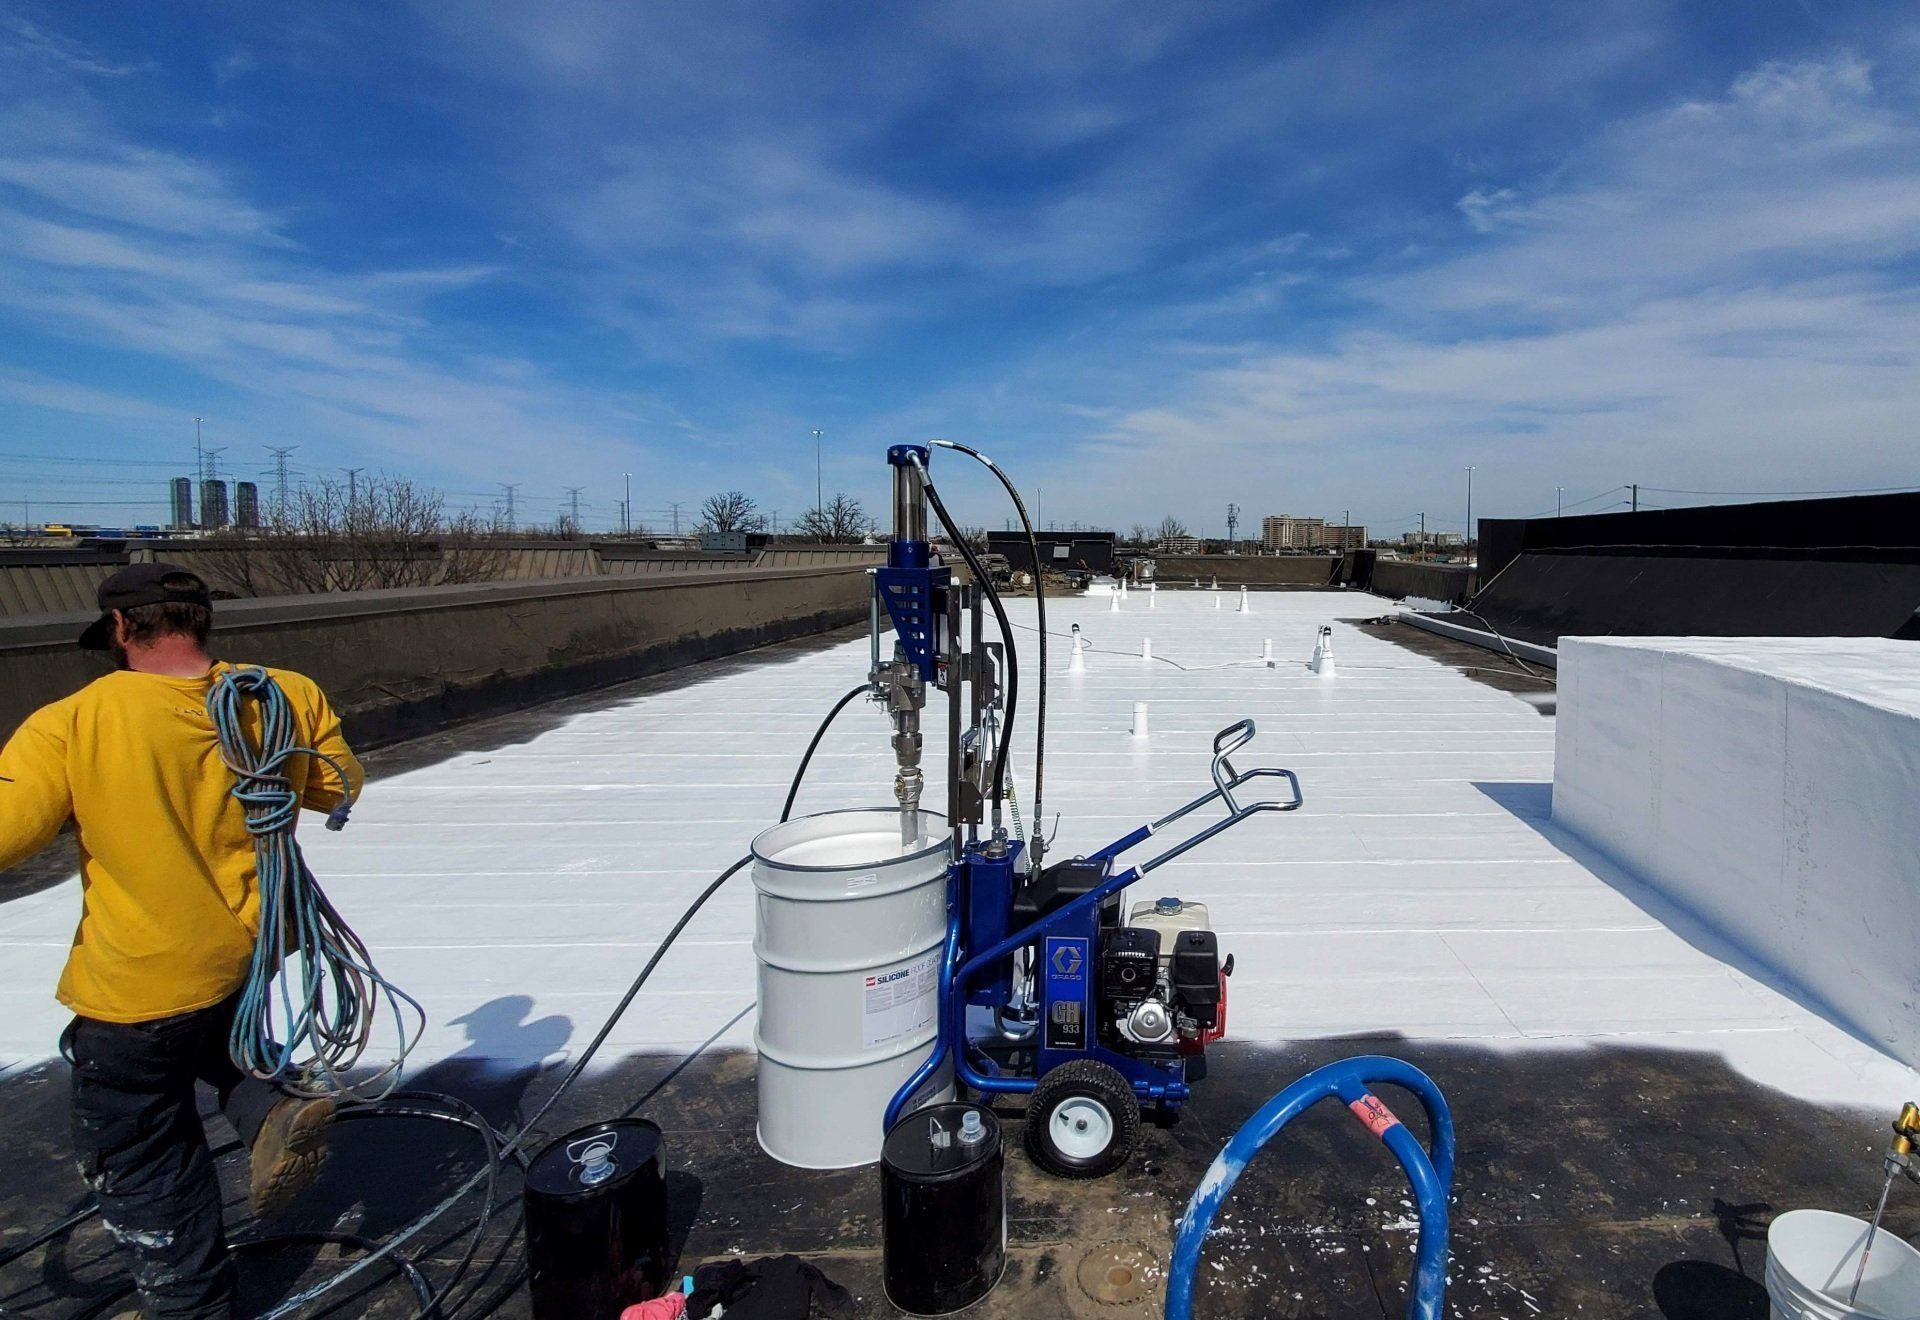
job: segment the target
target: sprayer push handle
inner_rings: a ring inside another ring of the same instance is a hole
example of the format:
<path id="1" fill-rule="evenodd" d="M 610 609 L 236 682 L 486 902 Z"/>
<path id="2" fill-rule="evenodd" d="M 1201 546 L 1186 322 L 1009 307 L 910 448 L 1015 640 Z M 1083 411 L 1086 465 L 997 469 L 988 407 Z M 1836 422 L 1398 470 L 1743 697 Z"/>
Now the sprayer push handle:
<path id="1" fill-rule="evenodd" d="M 1251 717 L 1243 719 L 1220 730 L 1213 739 L 1214 756 L 1209 771 L 1217 790 L 1231 813 L 1240 810 L 1231 793 L 1231 788 L 1239 781 L 1227 757 L 1251 741 L 1256 734 L 1256 725 Z"/>

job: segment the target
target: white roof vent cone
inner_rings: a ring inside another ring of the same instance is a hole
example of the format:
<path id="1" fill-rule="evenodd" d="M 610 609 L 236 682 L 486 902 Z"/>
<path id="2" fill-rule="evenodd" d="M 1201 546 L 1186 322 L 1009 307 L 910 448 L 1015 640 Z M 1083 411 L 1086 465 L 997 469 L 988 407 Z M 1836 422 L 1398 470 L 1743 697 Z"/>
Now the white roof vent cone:
<path id="1" fill-rule="evenodd" d="M 1133 709 L 1133 718 L 1131 736 L 1138 739 L 1143 739 L 1149 737 L 1149 721 L 1148 704 L 1144 702 L 1135 702 Z"/>
<path id="2" fill-rule="evenodd" d="M 1266 662 L 1270 667 L 1273 662 L 1273 642 L 1271 638 L 1264 638 L 1261 659 Z"/>
<path id="3" fill-rule="evenodd" d="M 1067 672 L 1070 674 L 1085 673 L 1084 651 L 1085 647 L 1085 639 L 1080 635 L 1079 624 L 1074 624 L 1072 634 L 1072 647 Z"/>
<path id="4" fill-rule="evenodd" d="M 1219 587 L 1217 575 L 1211 578 L 1211 585 L 1209 589 L 1217 591 Z"/>
<path id="5" fill-rule="evenodd" d="M 1150 583 L 1147 587 L 1149 599 L 1148 607 L 1150 610 L 1157 608 L 1157 583 Z"/>
<path id="6" fill-rule="evenodd" d="M 1141 659 L 1144 661 L 1149 661 L 1153 659 L 1151 637 L 1144 637 L 1142 643 Z"/>
<path id="7" fill-rule="evenodd" d="M 1220 597 L 1216 596 L 1213 599 L 1213 608 L 1218 611 L 1221 607 L 1221 601 Z"/>
<path id="8" fill-rule="evenodd" d="M 1121 593 L 1117 590 L 1110 595 L 1110 612 L 1120 612 L 1121 606 Z"/>
<path id="9" fill-rule="evenodd" d="M 1322 625 L 1319 631 L 1310 666 L 1313 672 L 1324 678 L 1333 678 L 1336 674 L 1333 648 L 1332 631 L 1330 625 Z"/>
<path id="10" fill-rule="evenodd" d="M 1239 595 L 1238 612 L 1243 614 L 1250 613 L 1247 586 L 1241 585 Z"/>

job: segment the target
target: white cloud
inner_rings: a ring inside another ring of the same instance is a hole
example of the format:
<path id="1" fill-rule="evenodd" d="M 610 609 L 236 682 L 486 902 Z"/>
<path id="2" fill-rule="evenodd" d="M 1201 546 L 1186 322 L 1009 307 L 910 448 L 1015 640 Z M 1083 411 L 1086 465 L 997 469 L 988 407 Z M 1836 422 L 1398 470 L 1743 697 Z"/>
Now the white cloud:
<path id="1" fill-rule="evenodd" d="M 78 109 L 59 118 L 31 113 L 13 116 L 13 127 L 46 126 L 36 138 L 14 134 L 0 163 L 0 309 L 44 332 L 63 334 L 92 354 L 133 352 L 168 368 L 171 395 L 185 388 L 237 398 L 236 410 L 268 424 L 270 434 L 318 435 L 364 459 L 451 474 L 550 474 L 569 464 L 610 468 L 631 460 L 633 419 L 679 428 L 685 422 L 636 391 L 574 390 L 529 363 L 456 349 L 435 321 L 432 300 L 497 278 L 496 268 L 471 265 L 341 272 L 323 265 L 285 238 L 281 221 L 250 203 L 222 172 L 208 164 L 129 145 Z M 114 390 L 69 385 L 15 369 L 0 377 L 0 397 L 14 404 L 72 414 L 156 421 L 163 411 Z"/>
<path id="2" fill-rule="evenodd" d="M 1356 489 L 1383 491 L 1382 504 L 1413 506 L 1454 485 L 1461 464 L 1480 463 L 1484 512 L 1505 496 L 1508 512 L 1533 512 L 1554 486 L 1611 477 L 1692 489 L 1751 485 L 1756 471 L 1813 487 L 1920 480 L 1912 417 L 1920 384 L 1920 298 L 1910 264 L 1920 252 L 1920 125 L 1910 108 L 1877 99 L 1869 67 L 1841 53 L 1823 61 L 1767 65 L 1736 79 L 1721 98 L 1697 99 L 1616 124 L 1546 177 L 1472 192 L 1457 205 L 1479 237 L 1464 253 L 1354 282 L 1376 311 L 1323 349 L 1242 351 L 1231 365 L 1202 371 L 1162 402 L 1125 411 L 1082 451 L 1090 472 L 1164 473 L 1174 500 L 1227 489 L 1220 471 L 1312 511 L 1338 507 Z M 1090 495 L 1145 513 L 1121 481 L 1100 481 Z"/>
<path id="3" fill-rule="evenodd" d="M 22 53 L 35 61 L 59 70 L 93 77 L 120 78 L 131 74 L 149 71 L 154 67 L 150 62 L 118 63 L 102 59 L 78 43 L 44 30 L 18 14 L 0 14 L 0 45 Z"/>
<path id="4" fill-rule="evenodd" d="M 1484 233 L 1494 228 L 1503 210 L 1516 199 L 1518 194 L 1512 188 L 1476 188 L 1459 199 L 1456 206 L 1475 230 Z"/>

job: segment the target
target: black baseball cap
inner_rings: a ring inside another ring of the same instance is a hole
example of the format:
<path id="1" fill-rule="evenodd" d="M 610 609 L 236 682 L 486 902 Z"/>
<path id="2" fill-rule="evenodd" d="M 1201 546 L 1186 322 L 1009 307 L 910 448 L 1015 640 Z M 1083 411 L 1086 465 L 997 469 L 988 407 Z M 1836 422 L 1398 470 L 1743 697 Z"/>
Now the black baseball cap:
<path id="1" fill-rule="evenodd" d="M 108 649 L 112 626 L 110 614 L 147 605 L 175 602 L 212 607 L 212 597 L 206 582 L 192 571 L 175 564 L 155 562 L 131 565 L 109 576 L 98 588 L 97 601 L 102 616 L 84 630 L 77 642 L 82 649 L 101 651 Z"/>

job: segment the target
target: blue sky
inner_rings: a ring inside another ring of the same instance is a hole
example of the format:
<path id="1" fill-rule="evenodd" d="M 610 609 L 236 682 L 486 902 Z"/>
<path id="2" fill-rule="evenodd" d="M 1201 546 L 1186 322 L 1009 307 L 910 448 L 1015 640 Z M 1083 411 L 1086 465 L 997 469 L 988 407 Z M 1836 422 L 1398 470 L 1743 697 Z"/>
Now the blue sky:
<path id="1" fill-rule="evenodd" d="M 1475 464 L 1476 514 L 1530 514 L 1638 480 L 1649 503 L 1697 502 L 1691 491 L 1854 489 L 1920 485 L 1920 19 L 1910 5 L 1045 3 L 488 3 L 69 5 L 0 0 L 0 456 L 0 471 L 0 518 L 22 498 L 80 500 L 66 515 L 130 522 L 159 516 L 129 505 L 190 457 L 195 414 L 233 475 L 259 476 L 276 444 L 306 473 L 362 465 L 422 477 L 473 503 L 514 482 L 522 518 L 552 518 L 569 486 L 583 486 L 589 525 L 612 523 L 624 471 L 642 519 L 736 485 L 788 518 L 812 502 L 814 426 L 825 430 L 826 486 L 883 507 L 885 444 L 939 434 L 975 442 L 1041 493 L 1042 520 L 1223 526 L 1225 508 L 1352 517 L 1383 531 L 1462 524 L 1465 465 Z M 945 483 L 967 519 L 1001 525 L 993 491 L 957 469 Z"/>

